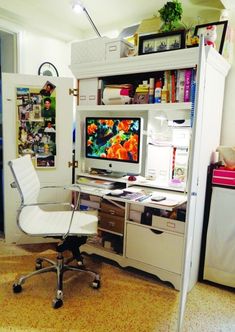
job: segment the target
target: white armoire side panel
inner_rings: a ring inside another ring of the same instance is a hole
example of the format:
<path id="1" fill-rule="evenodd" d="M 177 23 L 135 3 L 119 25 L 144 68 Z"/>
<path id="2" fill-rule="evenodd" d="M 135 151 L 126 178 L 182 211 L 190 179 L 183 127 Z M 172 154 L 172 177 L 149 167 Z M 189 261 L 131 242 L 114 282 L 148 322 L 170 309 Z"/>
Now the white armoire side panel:
<path id="1" fill-rule="evenodd" d="M 195 213 L 195 221 L 192 254 L 192 264 L 189 288 L 190 290 L 198 280 L 198 273 L 200 256 L 201 242 L 201 237 L 203 221 L 205 197 L 205 192 L 207 177 L 207 169 L 211 159 L 212 152 L 216 150 L 219 145 L 220 141 L 221 124 L 222 118 L 223 102 L 225 79 L 225 74 L 217 70 L 214 66 L 207 62 L 205 78 L 205 84 L 204 105 L 202 115 L 201 145 L 200 152 L 198 156 L 199 160 L 198 171 L 198 182 L 197 203 L 197 207 Z"/>
<path id="2" fill-rule="evenodd" d="M 178 331 L 182 331 L 183 327 L 183 320 L 187 297 L 187 291 L 191 289 L 197 281 L 199 264 L 202 226 L 203 222 L 205 193 L 206 188 L 207 170 L 210 160 L 211 154 L 217 147 L 219 143 L 223 102 L 224 82 L 229 69 L 228 63 L 212 48 L 204 48 L 201 44 L 200 49 L 200 57 L 198 65 L 198 72 L 196 102 L 195 107 L 196 117 L 194 120 L 189 175 L 189 189 L 188 193 L 187 220 L 184 256 L 183 276 L 181 286 L 181 294 L 179 315 L 178 322 Z"/>
<path id="3" fill-rule="evenodd" d="M 191 277 L 192 255 L 194 229 L 198 190 L 198 167 L 199 163 L 198 156 L 200 152 L 201 140 L 202 112 L 204 104 L 204 90 L 205 72 L 206 64 L 205 49 L 202 42 L 200 44 L 197 72 L 196 91 L 194 113 L 192 136 L 191 140 L 189 164 L 188 181 L 188 195 L 186 219 L 186 223 L 184 243 L 184 255 L 182 272 L 181 287 L 178 321 L 177 332 L 181 332 L 183 328 L 184 317 L 185 307 L 186 309 L 187 293 L 189 288 Z"/>
<path id="4" fill-rule="evenodd" d="M 49 77 L 13 74 L 3 74 L 2 79 L 3 120 L 3 165 L 4 187 L 4 222 L 5 240 L 9 243 L 22 243 L 43 242 L 43 238 L 35 238 L 29 237 L 21 232 L 17 226 L 16 221 L 16 217 L 17 209 L 20 203 L 19 195 L 16 189 L 11 189 L 10 184 L 13 180 L 13 178 L 8 165 L 8 161 L 17 157 L 16 116 L 16 87 L 42 87 L 48 80 L 56 86 L 56 144 L 57 149 L 56 162 L 56 169 L 37 169 L 41 184 L 41 186 L 50 185 L 64 185 L 71 184 L 71 170 L 67 166 L 72 157 L 72 132 L 73 110 L 73 97 L 69 95 L 69 89 L 73 87 L 73 80 L 70 78 Z M 42 200 L 47 201 L 63 201 L 66 196 L 68 197 L 68 192 L 60 190 L 59 191 L 52 189 L 43 194 Z"/>

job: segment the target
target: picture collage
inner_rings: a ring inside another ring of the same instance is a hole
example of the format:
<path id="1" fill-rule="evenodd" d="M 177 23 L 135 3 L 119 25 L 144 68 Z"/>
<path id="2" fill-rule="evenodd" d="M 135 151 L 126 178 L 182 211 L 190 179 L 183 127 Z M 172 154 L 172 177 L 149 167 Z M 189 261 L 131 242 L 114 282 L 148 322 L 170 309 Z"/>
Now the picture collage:
<path id="1" fill-rule="evenodd" d="M 16 87 L 17 129 L 17 136 L 18 140 L 17 147 L 18 156 L 23 156 L 26 154 L 30 154 L 35 163 L 35 168 L 54 168 L 56 165 L 56 86 L 47 80 L 43 87 Z"/>

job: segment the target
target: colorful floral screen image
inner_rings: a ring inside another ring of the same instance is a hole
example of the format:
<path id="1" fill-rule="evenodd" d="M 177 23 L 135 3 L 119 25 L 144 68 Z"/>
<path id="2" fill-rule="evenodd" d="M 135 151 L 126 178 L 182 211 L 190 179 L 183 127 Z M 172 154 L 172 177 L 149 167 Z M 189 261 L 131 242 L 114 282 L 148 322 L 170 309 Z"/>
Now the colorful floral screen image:
<path id="1" fill-rule="evenodd" d="M 140 145 L 140 134 L 141 118 L 98 118 L 94 117 L 92 118 L 86 118 L 86 158 L 92 158 L 103 159 L 119 161 L 123 161 L 135 163 L 139 163 Z"/>

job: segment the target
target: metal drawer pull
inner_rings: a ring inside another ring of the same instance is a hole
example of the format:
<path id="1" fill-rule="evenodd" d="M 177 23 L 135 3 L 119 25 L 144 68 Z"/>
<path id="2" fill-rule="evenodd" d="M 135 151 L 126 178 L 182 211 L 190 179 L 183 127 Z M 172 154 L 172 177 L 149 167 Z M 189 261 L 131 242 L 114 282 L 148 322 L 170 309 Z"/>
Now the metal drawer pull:
<path id="1" fill-rule="evenodd" d="M 151 231 L 155 234 L 159 235 L 165 232 L 153 229 L 150 228 Z"/>
<path id="2" fill-rule="evenodd" d="M 115 215 L 115 210 L 109 210 L 109 212 L 111 215 Z"/>

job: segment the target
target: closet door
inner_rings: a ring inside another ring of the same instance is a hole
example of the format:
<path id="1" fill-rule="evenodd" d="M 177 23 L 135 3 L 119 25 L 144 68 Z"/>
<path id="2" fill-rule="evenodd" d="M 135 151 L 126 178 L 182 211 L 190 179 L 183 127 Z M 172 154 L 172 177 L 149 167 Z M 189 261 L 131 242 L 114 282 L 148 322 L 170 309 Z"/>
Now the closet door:
<path id="1" fill-rule="evenodd" d="M 187 293 L 190 286 L 190 280 L 192 277 L 192 255 L 194 236 L 194 232 L 195 220 L 198 196 L 198 183 L 200 168 L 199 170 L 201 143 L 201 135 L 203 115 L 205 70 L 206 63 L 205 49 L 201 42 L 197 70 L 197 80 L 194 112 L 193 129 L 191 141 L 190 152 L 188 190 L 188 197 L 186 221 L 185 241 L 184 252 L 184 261 L 183 265 L 181 286 L 180 303 L 178 322 L 178 330 L 179 332 L 183 330 L 183 322 L 187 298 Z M 203 209 L 202 205 L 201 209 Z"/>
<path id="2" fill-rule="evenodd" d="M 2 74 L 2 81 L 3 119 L 3 164 L 4 171 L 3 175 L 4 179 L 4 229 L 6 242 L 11 243 L 23 243 L 42 242 L 42 238 L 36 238 L 28 237 L 21 232 L 17 226 L 16 221 L 16 213 L 20 202 L 17 190 L 10 187 L 10 184 L 13 180 L 7 161 L 18 157 L 18 130 L 19 124 L 18 119 L 19 105 L 22 101 L 20 100 L 17 88 L 29 88 L 29 91 L 40 91 L 49 80 L 54 86 L 54 99 L 56 112 L 55 121 L 55 145 L 56 151 L 52 160 L 55 159 L 55 166 L 44 167 L 43 153 L 41 154 L 42 158 L 38 158 L 37 165 L 37 170 L 42 186 L 49 185 L 62 185 L 71 184 L 72 174 L 71 168 L 68 168 L 68 163 L 72 158 L 72 133 L 73 111 L 73 97 L 69 95 L 69 89 L 73 87 L 73 78 L 63 78 L 43 76 L 37 76 L 13 74 Z M 70 194 L 67 192 L 51 189 L 42 195 L 41 200 L 48 201 L 60 201 Z M 37 120 L 39 123 L 38 115 L 31 119 L 24 115 L 23 120 L 30 122 L 29 126 L 35 128 Z M 44 136 L 44 127 L 42 127 L 40 136 Z M 44 123 L 46 122 L 46 118 L 44 118 Z M 34 99 L 37 94 L 35 93 Z"/>

